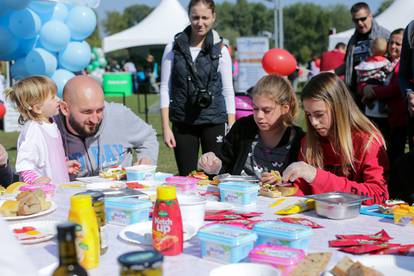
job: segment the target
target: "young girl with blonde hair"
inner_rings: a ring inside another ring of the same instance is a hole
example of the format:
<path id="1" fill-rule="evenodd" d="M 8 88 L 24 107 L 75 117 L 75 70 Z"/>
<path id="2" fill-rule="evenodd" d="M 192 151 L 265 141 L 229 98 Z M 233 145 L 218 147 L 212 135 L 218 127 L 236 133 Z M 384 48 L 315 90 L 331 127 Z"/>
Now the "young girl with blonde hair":
<path id="1" fill-rule="evenodd" d="M 253 115 L 239 119 L 236 122 L 224 139 L 223 147 L 218 157 L 214 153 L 210 152 L 203 155 L 199 160 L 198 164 L 201 169 L 208 173 L 215 174 L 219 173 L 244 174 L 253 175 L 260 179 L 264 183 L 275 183 L 279 180 L 271 172 L 272 170 L 281 172 L 291 163 L 297 160 L 300 146 L 300 141 L 304 134 L 301 128 L 294 125 L 294 121 L 298 111 L 298 105 L 295 93 L 289 82 L 280 76 L 269 75 L 260 79 L 253 89 L 252 94 L 254 109 Z"/>
<path id="2" fill-rule="evenodd" d="M 59 110 L 59 100 L 56 95 L 57 87 L 51 79 L 41 76 L 34 76 L 20 80 L 12 87 L 5 90 L 6 97 L 16 104 L 17 109 L 20 113 L 19 124 L 23 125 L 18 140 L 17 150 L 16 170 L 19 174 L 21 180 L 29 184 L 52 183 L 57 184 L 70 182 L 68 172 L 76 174 L 79 169 L 79 163 L 76 161 L 66 161 L 64 150 L 60 133 L 52 117 L 58 114 Z"/>
<path id="3" fill-rule="evenodd" d="M 298 194 L 315 194 L 338 191 L 367 196 L 371 197 L 367 204 L 380 203 L 388 199 L 388 195 L 386 175 L 388 171 L 388 162 L 384 140 L 380 132 L 358 108 L 342 80 L 332 73 L 322 73 L 309 81 L 304 88 L 301 96 L 305 114 L 308 131 L 301 147 L 300 161 L 290 164 L 283 173 L 283 181 L 295 181 L 295 185 L 298 185 L 299 190 Z"/>

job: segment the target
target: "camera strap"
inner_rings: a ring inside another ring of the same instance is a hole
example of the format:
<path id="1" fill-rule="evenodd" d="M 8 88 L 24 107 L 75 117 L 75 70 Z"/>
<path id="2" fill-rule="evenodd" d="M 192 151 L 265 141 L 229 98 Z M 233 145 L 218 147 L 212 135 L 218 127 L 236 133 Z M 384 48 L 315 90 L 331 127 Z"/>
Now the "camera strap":
<path id="1" fill-rule="evenodd" d="M 195 81 L 194 83 L 197 87 L 197 96 L 201 90 L 204 90 L 206 93 L 208 90 L 208 86 L 210 83 L 213 73 L 213 67 L 212 63 L 211 66 L 208 78 L 207 86 L 205 87 L 202 83 L 198 76 L 196 67 L 195 66 L 193 61 L 188 59 L 190 58 L 185 54 L 183 54 L 185 60 L 187 64 L 189 69 L 192 76 Z"/>

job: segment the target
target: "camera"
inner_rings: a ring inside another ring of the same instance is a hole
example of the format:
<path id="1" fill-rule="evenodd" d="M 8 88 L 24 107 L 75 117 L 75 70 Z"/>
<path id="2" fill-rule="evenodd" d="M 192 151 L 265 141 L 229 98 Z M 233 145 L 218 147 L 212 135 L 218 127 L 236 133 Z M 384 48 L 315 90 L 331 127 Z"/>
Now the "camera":
<path id="1" fill-rule="evenodd" d="M 212 100 L 212 96 L 210 92 L 209 92 L 205 89 L 200 89 L 198 92 L 196 103 L 200 108 L 206 108 L 211 104 Z"/>

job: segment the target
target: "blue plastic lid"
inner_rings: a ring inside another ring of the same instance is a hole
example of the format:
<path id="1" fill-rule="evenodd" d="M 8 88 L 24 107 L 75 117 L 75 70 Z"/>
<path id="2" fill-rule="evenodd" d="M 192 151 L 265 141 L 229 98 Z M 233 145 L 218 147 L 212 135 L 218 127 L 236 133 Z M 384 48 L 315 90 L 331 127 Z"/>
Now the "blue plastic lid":
<path id="1" fill-rule="evenodd" d="M 260 235 L 272 236 L 289 240 L 294 240 L 304 238 L 313 235 L 313 231 L 311 227 L 300 225 L 282 222 L 274 221 L 267 221 L 261 222 L 255 224 L 252 230 L 256 232 Z"/>
<path id="2" fill-rule="evenodd" d="M 214 224 L 212 225 L 206 226 L 200 229 L 198 233 L 199 239 L 206 241 L 210 241 L 232 246 L 238 246 L 250 242 L 254 242 L 257 238 L 257 234 L 252 231 L 233 226 L 218 224 Z"/>
<path id="3" fill-rule="evenodd" d="M 247 182 L 222 182 L 224 183 L 220 183 L 219 186 L 220 189 L 224 189 L 233 190 L 241 192 L 258 192 L 259 188 L 260 188 L 258 184 L 254 184 Z"/>
<path id="4" fill-rule="evenodd" d="M 105 207 L 112 207 L 128 209 L 141 209 L 150 208 L 152 205 L 151 201 L 149 200 L 140 199 L 127 197 L 116 197 L 114 198 L 106 198 L 105 201 Z"/>

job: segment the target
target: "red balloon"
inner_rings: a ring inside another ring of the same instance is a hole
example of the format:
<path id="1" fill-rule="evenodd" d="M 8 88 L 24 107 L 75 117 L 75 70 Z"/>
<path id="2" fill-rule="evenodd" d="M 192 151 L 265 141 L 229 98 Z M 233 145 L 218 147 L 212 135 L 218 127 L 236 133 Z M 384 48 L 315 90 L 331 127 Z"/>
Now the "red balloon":
<path id="1" fill-rule="evenodd" d="M 295 57 L 287 51 L 283 49 L 278 48 L 274 48 L 267 51 L 264 55 L 262 59 L 262 65 L 264 70 L 269 74 L 274 74 L 284 76 L 288 76 L 296 70 L 297 64 Z"/>
<path id="2" fill-rule="evenodd" d="M 5 105 L 0 103 L 0 119 L 3 119 L 6 112 L 6 110 Z"/>

